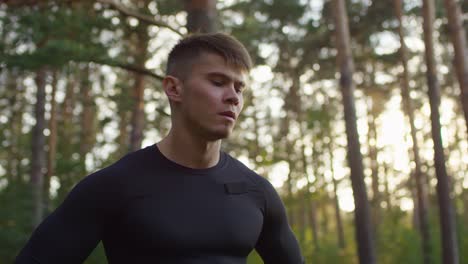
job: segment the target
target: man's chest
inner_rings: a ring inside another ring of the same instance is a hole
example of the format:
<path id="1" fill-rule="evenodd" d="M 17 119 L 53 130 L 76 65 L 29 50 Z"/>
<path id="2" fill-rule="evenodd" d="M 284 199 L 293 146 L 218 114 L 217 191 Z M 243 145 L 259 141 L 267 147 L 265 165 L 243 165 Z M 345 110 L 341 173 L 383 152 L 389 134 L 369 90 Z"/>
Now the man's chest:
<path id="1" fill-rule="evenodd" d="M 262 229 L 263 215 L 258 202 L 254 193 L 234 187 L 234 192 L 229 191 L 223 182 L 190 181 L 176 181 L 160 183 L 143 189 L 152 191 L 135 192 L 129 196 L 119 218 L 113 225 L 116 230 L 122 233 L 122 243 L 128 244 L 129 247 L 154 251 L 170 253 L 198 251 L 217 252 L 221 254 L 247 254 L 253 249 Z"/>

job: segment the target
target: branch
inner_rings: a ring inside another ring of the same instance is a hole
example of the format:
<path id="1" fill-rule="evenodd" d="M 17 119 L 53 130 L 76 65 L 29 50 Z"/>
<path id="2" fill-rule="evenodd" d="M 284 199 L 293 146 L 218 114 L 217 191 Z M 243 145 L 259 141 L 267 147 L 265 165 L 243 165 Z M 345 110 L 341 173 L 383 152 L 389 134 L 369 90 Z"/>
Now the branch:
<path id="1" fill-rule="evenodd" d="M 114 63 L 116 64 L 106 64 L 109 66 L 117 67 L 140 74 L 147 75 L 152 77 L 158 80 L 162 81 L 165 78 L 145 68 L 141 68 L 135 65 L 119 63 Z"/>
<path id="2" fill-rule="evenodd" d="M 183 36 L 183 34 L 176 29 L 172 27 L 166 23 L 161 21 L 158 21 L 149 16 L 133 11 L 124 6 L 117 3 L 112 0 L 95 0 L 103 4 L 107 4 L 112 8 L 127 16 L 133 17 L 138 19 L 149 24 L 154 25 L 160 27 L 164 27 L 169 29 L 177 34 L 181 36 Z"/>
<path id="3" fill-rule="evenodd" d="M 106 65 L 112 67 L 117 67 L 128 71 L 149 76 L 157 80 L 161 81 L 165 78 L 162 76 L 157 74 L 150 70 L 143 67 L 140 67 L 136 65 L 121 63 L 123 62 L 117 62 L 109 60 L 103 59 L 97 59 L 95 58 L 89 61 L 102 65 Z"/>

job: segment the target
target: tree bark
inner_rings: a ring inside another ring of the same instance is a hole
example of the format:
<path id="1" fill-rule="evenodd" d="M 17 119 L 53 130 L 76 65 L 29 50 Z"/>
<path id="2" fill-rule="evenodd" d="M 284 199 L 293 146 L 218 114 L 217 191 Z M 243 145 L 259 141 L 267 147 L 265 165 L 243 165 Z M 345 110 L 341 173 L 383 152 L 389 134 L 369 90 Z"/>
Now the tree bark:
<path id="1" fill-rule="evenodd" d="M 423 14 L 424 20 L 423 24 L 424 30 L 425 56 L 427 68 L 426 74 L 428 85 L 428 92 L 431 111 L 431 120 L 432 136 L 434 147 L 434 161 L 437 179 L 437 191 L 439 206 L 439 212 L 441 228 L 442 255 L 444 264 L 459 264 L 458 245 L 456 231 L 454 210 L 452 201 L 450 197 L 450 184 L 445 165 L 445 159 L 442 141 L 439 109 L 440 101 L 440 90 L 436 73 L 436 63 L 434 53 L 433 35 L 434 7 L 434 0 L 423 0 Z"/>
<path id="2" fill-rule="evenodd" d="M 94 123 L 96 110 L 95 107 L 94 99 L 92 95 L 92 90 L 90 78 L 90 67 L 88 63 L 84 68 L 82 72 L 80 88 L 81 102 L 83 106 L 81 115 L 80 146 L 80 157 L 85 162 L 86 154 L 90 152 L 95 142 L 95 128 Z"/>
<path id="3" fill-rule="evenodd" d="M 376 97 L 375 99 L 372 92 L 370 95 L 370 104 L 368 112 L 368 134 L 367 138 L 368 144 L 368 155 L 370 162 L 372 185 L 372 192 L 371 201 L 372 217 L 374 229 L 375 233 L 377 230 L 380 222 L 381 212 L 381 208 L 380 201 L 381 201 L 379 189 L 379 181 L 378 168 L 379 170 L 378 161 L 377 136 L 377 129 L 376 120 L 378 115 L 380 114 L 377 105 L 378 103 Z"/>
<path id="4" fill-rule="evenodd" d="M 302 142 L 301 147 L 301 151 L 302 167 L 303 173 L 306 178 L 305 202 L 307 210 L 307 218 L 309 221 L 308 225 L 310 226 L 312 232 L 312 236 L 314 248 L 315 251 L 319 250 L 320 246 L 319 239 L 317 219 L 317 211 L 316 202 L 312 196 L 311 188 L 312 183 L 310 182 L 308 173 L 307 168 L 307 157 L 305 151 L 305 146 L 306 148 L 305 142 Z M 304 131 L 304 127 L 300 123 L 300 136 L 303 140 L 305 135 Z M 301 110 L 300 114 L 301 120 L 304 120 L 305 113 L 302 110 L 302 105 L 297 107 Z M 313 160 L 312 167 L 315 171 L 316 165 Z"/>
<path id="5" fill-rule="evenodd" d="M 64 100 L 60 106 L 57 116 L 58 125 L 61 129 L 56 132 L 58 133 L 57 142 L 61 159 L 69 161 L 73 160 L 73 154 L 78 151 L 75 149 L 77 141 L 75 133 L 75 124 L 74 111 L 77 99 L 76 98 L 77 83 L 76 76 L 78 76 L 76 69 L 76 65 L 70 65 L 66 75 L 65 96 Z M 73 173 L 66 171 L 60 171 L 59 177 L 60 181 L 60 187 L 57 194 L 58 200 L 64 199 L 74 184 Z"/>
<path id="6" fill-rule="evenodd" d="M 130 151 L 135 151 L 141 148 L 145 120 L 144 103 L 145 77 L 143 74 L 135 73 L 134 84 L 132 90 L 133 105 L 131 121 L 130 144 Z M 135 37 L 136 43 L 134 43 L 136 48 L 136 53 L 134 54 L 136 63 L 139 67 L 144 68 L 148 55 L 148 42 L 149 44 L 148 28 L 146 24 L 141 24 L 140 22 L 135 32 Z M 144 12 L 148 12 L 148 0 L 140 1 L 140 2 L 143 7 L 140 11 Z"/>
<path id="7" fill-rule="evenodd" d="M 340 249 L 344 249 L 346 246 L 344 234 L 344 230 L 342 220 L 339 203 L 337 192 L 338 187 L 338 183 L 335 177 L 335 173 L 333 163 L 334 165 L 333 143 L 333 137 L 331 129 L 329 129 L 329 135 L 330 139 L 327 145 L 329 153 L 330 161 L 331 166 L 330 167 L 332 175 L 333 188 L 334 198 L 333 196 L 334 204 L 335 214 L 337 229 L 338 241 L 338 245 Z"/>
<path id="8" fill-rule="evenodd" d="M 418 143 L 416 135 L 416 128 L 414 122 L 414 108 L 409 93 L 408 55 L 407 48 L 404 39 L 404 35 L 402 22 L 403 12 L 403 0 L 395 0 L 395 10 L 397 18 L 399 22 L 399 26 L 398 30 L 400 39 L 400 56 L 403 69 L 403 74 L 401 82 L 401 93 L 403 104 L 403 110 L 408 119 L 413 146 L 412 150 L 415 167 L 413 175 L 415 180 L 416 198 L 414 201 L 418 223 L 419 231 L 421 236 L 423 263 L 431 263 L 431 256 L 432 252 L 430 231 L 428 215 L 428 201 L 426 187 L 421 168 L 421 162 Z"/>
<path id="9" fill-rule="evenodd" d="M 466 39 L 466 28 L 463 27 L 463 22 L 460 5 L 462 1 L 457 2 L 456 0 L 444 0 L 444 3 L 446 11 L 446 15 L 448 19 L 448 23 L 450 34 L 451 41 L 453 45 L 454 51 L 454 62 L 456 73 L 460 88 L 460 97 L 462 106 L 464 113 L 466 125 L 466 130 L 468 133 L 468 53 Z"/>
<path id="10" fill-rule="evenodd" d="M 130 151 L 135 151 L 141 148 L 143 137 L 144 122 L 145 118 L 144 107 L 144 76 L 140 74 L 135 74 L 135 83 L 133 89 L 133 102 L 134 104 L 132 112 L 131 122 L 130 145 Z"/>
<path id="11" fill-rule="evenodd" d="M 33 199 L 33 217 L 32 222 L 33 226 L 37 226 L 42 221 L 43 215 L 43 188 L 45 164 L 46 160 L 45 155 L 45 138 L 44 134 L 45 124 L 45 101 L 46 71 L 44 67 L 37 71 L 35 79 L 37 91 L 36 93 L 35 114 L 36 123 L 33 128 L 32 135 L 32 147 L 31 170 L 31 179 Z"/>
<path id="12" fill-rule="evenodd" d="M 5 92 L 8 98 L 8 103 L 11 107 L 11 114 L 9 118 L 9 122 L 10 126 L 8 127 L 9 131 L 8 136 L 9 145 L 5 150 L 9 153 L 6 165 L 6 176 L 9 181 L 14 181 L 21 180 L 20 177 L 21 155 L 18 147 L 21 135 L 21 130 L 23 122 L 22 117 L 24 106 L 24 89 L 22 86 L 18 85 L 20 78 L 18 71 L 13 69 L 6 71 L 6 79 Z"/>
<path id="13" fill-rule="evenodd" d="M 295 226 L 297 222 L 295 216 L 294 212 L 293 199 L 293 181 L 292 177 L 294 168 L 294 162 L 290 159 L 292 158 L 288 158 L 287 162 L 289 167 L 289 171 L 286 182 L 287 193 L 286 196 L 286 203 L 288 218 L 289 222 L 291 226 Z"/>
<path id="14" fill-rule="evenodd" d="M 388 164 L 384 162 L 383 167 L 384 171 L 383 175 L 384 175 L 384 188 L 385 197 L 384 197 L 386 204 L 387 211 L 391 211 L 392 210 L 392 206 L 390 194 L 388 176 L 389 170 L 389 164 Z"/>
<path id="15" fill-rule="evenodd" d="M 56 159 L 57 132 L 57 105 L 55 97 L 56 97 L 57 85 L 58 79 L 57 74 L 57 70 L 54 70 L 52 74 L 53 74 L 51 97 L 50 102 L 51 108 L 50 112 L 49 127 L 50 132 L 48 140 L 48 149 L 47 170 L 44 182 L 44 190 L 45 194 L 44 199 L 44 208 L 47 212 L 50 208 L 50 193 L 49 195 L 50 183 L 51 177 L 54 175 Z"/>
<path id="16" fill-rule="evenodd" d="M 188 32 L 193 33 L 199 32 L 204 33 L 217 32 L 216 18 L 217 20 L 216 4 L 217 0 L 185 0 L 185 9 L 187 13 L 187 28 Z"/>
<path id="17" fill-rule="evenodd" d="M 344 0 L 333 0 L 337 48 L 338 56 L 337 56 L 339 68 L 341 73 L 340 82 L 344 111 L 345 124 L 348 144 L 348 150 L 347 157 L 351 172 L 351 178 L 355 207 L 356 236 L 359 260 L 361 264 L 372 264 L 376 262 L 371 218 L 370 217 L 370 207 L 365 186 L 363 168 L 362 157 L 356 121 L 356 113 L 354 99 L 354 85 L 352 80 L 353 70 L 353 62 L 350 47 L 350 41 L 347 15 Z"/>

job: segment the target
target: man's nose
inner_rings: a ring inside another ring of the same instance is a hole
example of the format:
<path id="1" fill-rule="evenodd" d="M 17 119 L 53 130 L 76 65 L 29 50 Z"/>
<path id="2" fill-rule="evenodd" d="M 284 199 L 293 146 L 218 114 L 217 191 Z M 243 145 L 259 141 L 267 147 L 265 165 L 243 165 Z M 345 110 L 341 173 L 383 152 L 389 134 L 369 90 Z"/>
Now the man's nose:
<path id="1" fill-rule="evenodd" d="M 240 96 L 242 96 L 238 93 L 237 93 L 235 88 L 234 85 L 230 85 L 227 90 L 225 96 L 225 101 L 232 104 L 237 105 L 238 105 L 240 101 Z"/>

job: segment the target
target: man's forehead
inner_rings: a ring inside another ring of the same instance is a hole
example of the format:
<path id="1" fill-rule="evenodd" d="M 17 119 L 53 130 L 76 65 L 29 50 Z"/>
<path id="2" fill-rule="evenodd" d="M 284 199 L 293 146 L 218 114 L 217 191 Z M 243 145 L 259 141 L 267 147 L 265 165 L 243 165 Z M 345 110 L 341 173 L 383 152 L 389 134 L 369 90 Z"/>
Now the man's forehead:
<path id="1" fill-rule="evenodd" d="M 197 70 L 201 72 L 205 75 L 224 75 L 232 79 L 243 81 L 245 80 L 248 73 L 247 70 L 237 65 L 232 64 L 225 60 L 222 56 L 215 54 L 210 53 L 206 53 L 199 56 L 196 60 L 192 65 L 192 70 Z"/>
<path id="2" fill-rule="evenodd" d="M 227 68 L 231 71 L 235 72 L 238 74 L 247 74 L 248 70 L 243 67 L 242 66 L 228 60 L 219 54 L 211 52 L 201 52 L 194 60 L 194 66 L 196 67 L 202 65 L 206 65 L 208 66 L 216 64 L 217 67 Z"/>
<path id="3" fill-rule="evenodd" d="M 214 70 L 216 71 L 206 72 L 205 74 L 210 77 L 219 78 L 225 78 L 231 80 L 235 82 L 239 82 L 240 83 L 245 84 L 246 79 L 246 75 L 245 71 L 242 71 L 234 73 L 230 71 L 226 71 Z"/>

